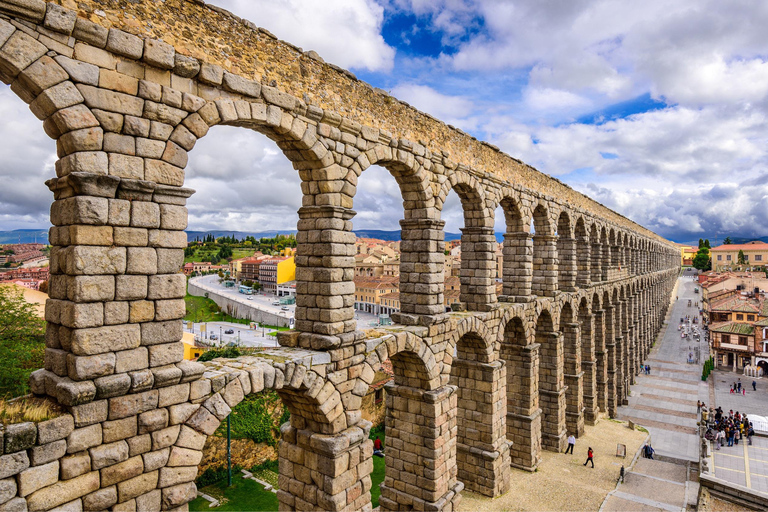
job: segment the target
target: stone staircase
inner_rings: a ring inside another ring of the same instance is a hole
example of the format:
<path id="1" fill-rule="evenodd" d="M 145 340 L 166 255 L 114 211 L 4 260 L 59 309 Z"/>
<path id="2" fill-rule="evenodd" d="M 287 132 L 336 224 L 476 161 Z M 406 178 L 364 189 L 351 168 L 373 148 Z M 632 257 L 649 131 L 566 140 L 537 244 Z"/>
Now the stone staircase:
<path id="1" fill-rule="evenodd" d="M 638 458 L 630 470 L 626 471 L 623 483 L 619 482 L 615 490 L 608 495 L 600 508 L 600 512 L 650 511 L 683 512 L 696 505 L 698 492 L 698 480 L 695 465 L 685 462 L 684 463 Z"/>

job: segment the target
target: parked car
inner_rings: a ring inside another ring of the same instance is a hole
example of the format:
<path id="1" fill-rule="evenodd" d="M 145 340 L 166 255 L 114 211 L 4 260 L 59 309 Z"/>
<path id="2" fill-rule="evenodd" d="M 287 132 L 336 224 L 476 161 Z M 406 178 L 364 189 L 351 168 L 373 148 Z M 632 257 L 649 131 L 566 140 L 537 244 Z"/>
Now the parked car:
<path id="1" fill-rule="evenodd" d="M 273 306 L 278 306 L 280 305 L 280 301 L 278 300 L 274 301 L 272 303 Z"/>
<path id="2" fill-rule="evenodd" d="M 217 340 L 218 340 L 218 336 L 214 334 L 211 334 L 209 337 L 209 339 L 214 341 Z"/>
<path id="3" fill-rule="evenodd" d="M 249 297 L 248 295 L 247 300 L 253 300 L 253 299 L 250 295 Z"/>
<path id="4" fill-rule="evenodd" d="M 234 334 L 234 329 L 231 328 L 226 330 L 223 332 L 226 334 Z"/>
<path id="5" fill-rule="evenodd" d="M 281 308 L 282 309 L 280 310 L 287 311 L 290 309 L 286 306 L 282 306 Z"/>

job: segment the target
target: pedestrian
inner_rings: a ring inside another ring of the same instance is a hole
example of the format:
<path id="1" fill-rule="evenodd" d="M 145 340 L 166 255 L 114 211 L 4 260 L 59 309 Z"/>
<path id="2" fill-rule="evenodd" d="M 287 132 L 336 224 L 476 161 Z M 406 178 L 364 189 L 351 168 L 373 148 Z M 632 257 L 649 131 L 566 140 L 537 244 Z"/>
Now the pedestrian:
<path id="1" fill-rule="evenodd" d="M 382 442 L 378 436 L 377 436 L 375 440 L 374 441 L 374 448 L 373 455 L 380 457 L 384 457 L 383 447 Z"/>
<path id="2" fill-rule="evenodd" d="M 746 394 L 746 388 L 743 388 L 742 391 L 742 395 L 745 396 Z"/>
<path id="3" fill-rule="evenodd" d="M 647 373 L 649 375 L 650 375 L 651 369 L 650 365 L 646 365 Z"/>
<path id="4" fill-rule="evenodd" d="M 753 391 L 756 391 L 756 382 L 754 379 L 752 383 Z"/>
<path id="5" fill-rule="evenodd" d="M 737 392 L 741 393 L 742 386 L 739 378 L 737 385 Z"/>
<path id="6" fill-rule="evenodd" d="M 587 463 L 591 463 L 591 467 L 594 469 L 593 451 L 591 447 L 589 447 L 588 450 L 587 459 L 583 465 L 586 467 Z"/>
<path id="7" fill-rule="evenodd" d="M 752 436 L 754 435 L 754 431 L 751 421 L 748 425 L 747 432 L 748 441 L 748 445 L 752 445 Z"/>
<path id="8" fill-rule="evenodd" d="M 697 400 L 697 413 L 698 415 L 701 411 L 701 401 Z"/>
<path id="9" fill-rule="evenodd" d="M 576 440 L 574 435 L 572 433 L 567 439 L 568 446 L 567 447 L 565 452 L 563 453 L 567 454 L 570 452 L 572 455 L 575 444 Z"/>
<path id="10" fill-rule="evenodd" d="M 653 456 L 654 450 L 650 444 L 646 444 L 644 448 L 645 453 L 645 457 L 653 460 Z"/>

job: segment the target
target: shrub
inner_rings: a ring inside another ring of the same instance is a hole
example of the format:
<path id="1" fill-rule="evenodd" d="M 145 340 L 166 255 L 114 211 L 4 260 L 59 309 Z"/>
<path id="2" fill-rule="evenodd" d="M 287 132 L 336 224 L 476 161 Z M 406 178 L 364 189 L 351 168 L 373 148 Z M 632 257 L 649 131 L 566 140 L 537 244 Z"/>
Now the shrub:
<path id="1" fill-rule="evenodd" d="M 201 355 L 198 359 L 199 362 L 211 361 L 212 360 L 219 357 L 228 358 L 235 358 L 240 356 L 241 354 L 237 346 L 218 349 L 212 349 L 207 351 Z"/>

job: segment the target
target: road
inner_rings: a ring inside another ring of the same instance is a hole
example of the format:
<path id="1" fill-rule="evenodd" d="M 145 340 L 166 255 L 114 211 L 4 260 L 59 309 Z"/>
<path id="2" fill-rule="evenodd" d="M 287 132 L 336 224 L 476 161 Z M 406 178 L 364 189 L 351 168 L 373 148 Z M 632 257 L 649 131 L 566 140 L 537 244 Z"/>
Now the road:
<path id="1" fill-rule="evenodd" d="M 271 304 L 280 298 L 272 294 L 267 294 L 263 292 L 259 292 L 253 295 L 249 296 L 239 293 L 238 288 L 228 288 L 221 284 L 217 275 L 206 275 L 208 276 L 194 277 L 190 279 L 191 282 L 202 284 L 215 290 L 216 293 L 243 304 L 274 314 L 294 318 L 295 314 L 295 305 L 279 306 Z M 370 327 L 376 324 L 378 319 L 376 315 L 357 311 L 355 317 L 358 322 L 358 328 L 365 328 Z"/>

